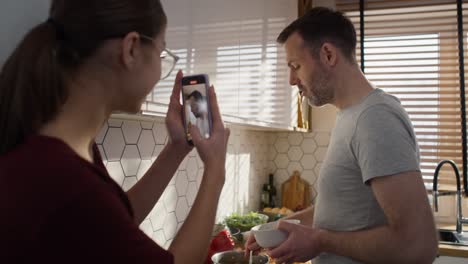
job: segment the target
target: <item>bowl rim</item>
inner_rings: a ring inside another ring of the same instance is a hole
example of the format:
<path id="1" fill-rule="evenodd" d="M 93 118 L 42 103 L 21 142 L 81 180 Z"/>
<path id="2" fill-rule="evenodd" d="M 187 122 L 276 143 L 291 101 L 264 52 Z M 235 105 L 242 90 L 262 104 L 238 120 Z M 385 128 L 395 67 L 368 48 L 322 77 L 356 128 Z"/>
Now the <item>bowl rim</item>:
<path id="1" fill-rule="evenodd" d="M 279 221 L 284 221 L 295 224 L 300 224 L 301 221 L 297 219 L 286 219 L 284 220 L 280 220 L 272 222 L 257 225 L 253 227 L 252 227 L 251 231 L 253 231 L 255 235 L 256 232 L 261 233 L 266 232 L 277 231 L 283 231 L 277 228 Z M 263 230 L 259 230 L 260 227 L 264 225 L 271 225 L 274 223 L 276 224 L 276 228 Z"/>
<path id="2" fill-rule="evenodd" d="M 244 254 L 244 252 L 243 251 L 233 250 L 225 250 L 227 251 L 223 251 L 217 252 L 211 256 L 211 260 L 213 263 L 217 260 L 214 259 L 216 258 L 220 255 L 228 253 L 239 254 Z M 267 255 L 256 255 L 255 258 L 259 258 L 264 260 L 268 260 L 269 259 Z"/>

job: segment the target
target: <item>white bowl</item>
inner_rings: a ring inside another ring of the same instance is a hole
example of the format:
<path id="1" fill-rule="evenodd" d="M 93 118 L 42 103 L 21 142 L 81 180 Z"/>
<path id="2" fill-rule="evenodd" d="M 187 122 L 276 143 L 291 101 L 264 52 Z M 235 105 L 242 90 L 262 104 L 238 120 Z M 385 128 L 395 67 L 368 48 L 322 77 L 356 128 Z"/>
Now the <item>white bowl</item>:
<path id="1" fill-rule="evenodd" d="M 279 245 L 286 240 L 288 235 L 287 232 L 278 229 L 278 221 L 268 223 L 259 225 L 252 228 L 251 231 L 254 235 L 256 241 L 259 246 L 263 248 L 270 248 L 275 247 Z M 295 224 L 299 224 L 301 220 L 292 219 L 288 220 L 281 220 L 291 223 Z"/>

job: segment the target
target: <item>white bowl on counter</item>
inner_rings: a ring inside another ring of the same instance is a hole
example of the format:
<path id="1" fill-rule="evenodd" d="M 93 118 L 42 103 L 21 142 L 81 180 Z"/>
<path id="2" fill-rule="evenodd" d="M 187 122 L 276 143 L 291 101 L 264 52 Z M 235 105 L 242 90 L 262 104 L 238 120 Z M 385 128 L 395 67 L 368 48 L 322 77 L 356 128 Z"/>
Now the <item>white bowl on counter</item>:
<path id="1" fill-rule="evenodd" d="M 268 223 L 259 225 L 252 228 L 251 231 L 253 234 L 258 245 L 263 248 L 270 248 L 275 247 L 279 245 L 286 240 L 288 235 L 286 231 L 278 229 L 278 221 Z M 299 224 L 301 220 L 291 219 L 286 220 L 280 220 L 295 224 Z"/>

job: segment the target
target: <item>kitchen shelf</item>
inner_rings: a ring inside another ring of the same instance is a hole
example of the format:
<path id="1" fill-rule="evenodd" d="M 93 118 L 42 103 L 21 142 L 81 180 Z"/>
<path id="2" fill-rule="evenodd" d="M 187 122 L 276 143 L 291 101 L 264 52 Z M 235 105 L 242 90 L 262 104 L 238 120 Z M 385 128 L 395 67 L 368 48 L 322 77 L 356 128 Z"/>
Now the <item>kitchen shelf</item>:
<path id="1" fill-rule="evenodd" d="M 295 132 L 308 133 L 312 131 L 310 129 L 287 126 L 281 124 L 255 120 L 250 120 L 233 116 L 224 115 L 223 119 L 227 127 L 229 127 L 260 131 L 283 132 Z M 150 121 L 148 122 L 159 121 L 165 121 L 165 114 L 144 111 L 138 114 L 116 113 L 112 114 L 111 118 L 125 120 Z"/>

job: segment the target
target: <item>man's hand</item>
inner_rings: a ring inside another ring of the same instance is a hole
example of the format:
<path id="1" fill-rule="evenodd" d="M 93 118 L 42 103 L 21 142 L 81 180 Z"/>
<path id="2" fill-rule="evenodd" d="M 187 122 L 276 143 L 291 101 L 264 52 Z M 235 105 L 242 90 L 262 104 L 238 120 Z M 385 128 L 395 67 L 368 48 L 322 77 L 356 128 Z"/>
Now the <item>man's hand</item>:
<path id="1" fill-rule="evenodd" d="M 244 247 L 245 249 L 245 257 L 249 257 L 251 251 L 253 251 L 253 255 L 257 255 L 261 248 L 257 243 L 254 235 L 252 232 L 248 232 L 250 233 L 248 238 L 246 242 Z"/>
<path id="2" fill-rule="evenodd" d="M 282 230 L 288 233 L 288 239 L 277 247 L 272 249 L 267 253 L 270 257 L 275 258 L 277 264 L 284 263 L 301 262 L 305 262 L 317 256 L 322 251 L 319 237 L 321 233 L 320 229 L 308 227 L 300 224 L 295 224 L 284 221 L 279 221 L 278 229 Z"/>

